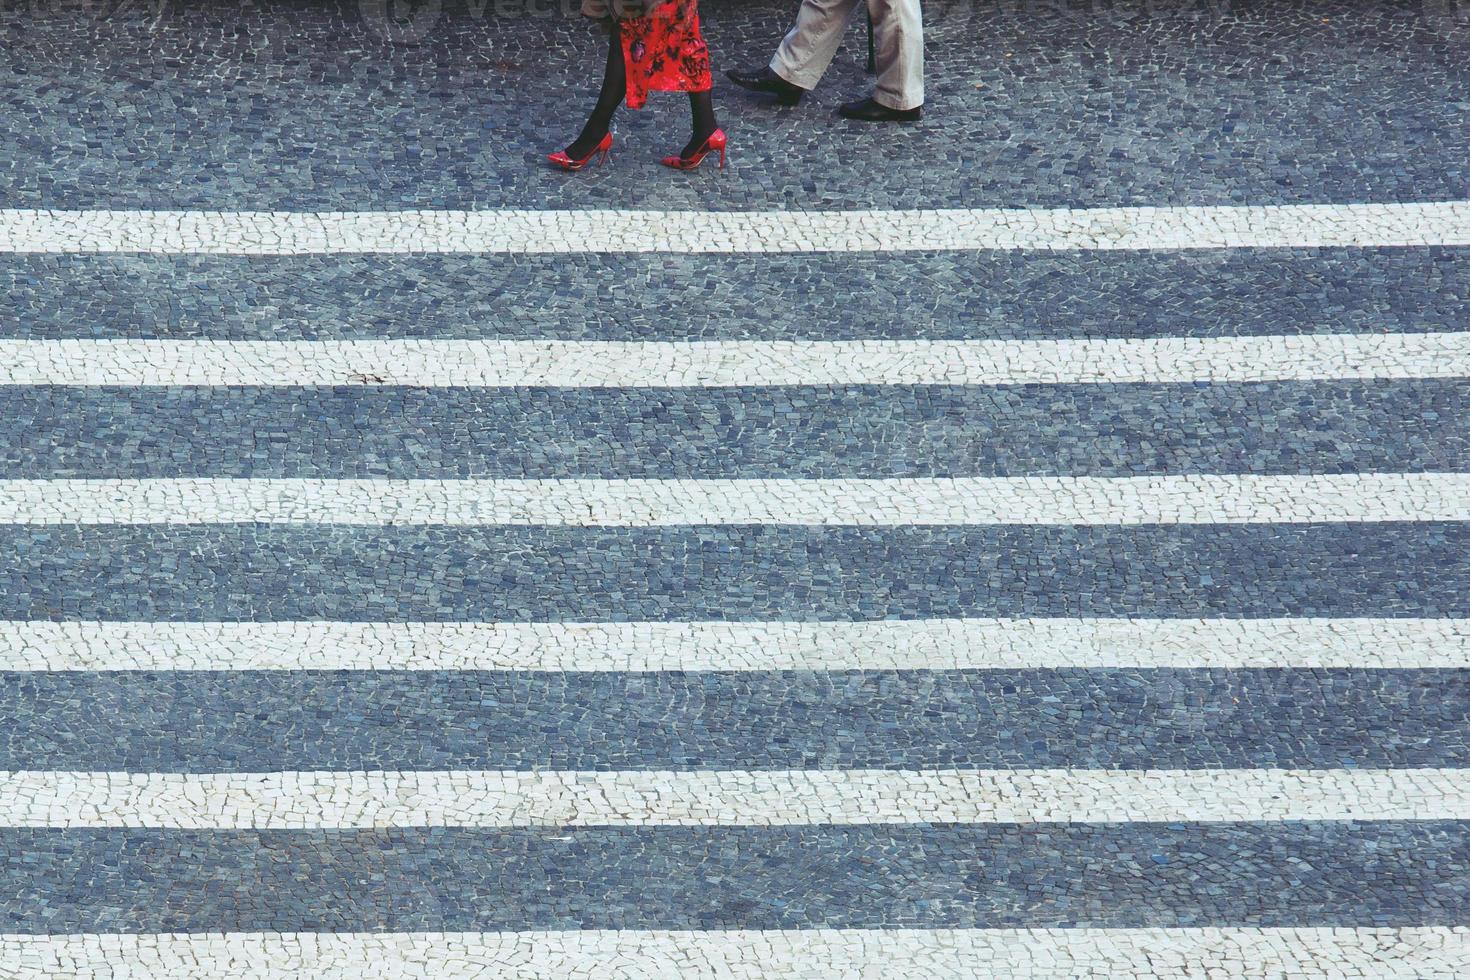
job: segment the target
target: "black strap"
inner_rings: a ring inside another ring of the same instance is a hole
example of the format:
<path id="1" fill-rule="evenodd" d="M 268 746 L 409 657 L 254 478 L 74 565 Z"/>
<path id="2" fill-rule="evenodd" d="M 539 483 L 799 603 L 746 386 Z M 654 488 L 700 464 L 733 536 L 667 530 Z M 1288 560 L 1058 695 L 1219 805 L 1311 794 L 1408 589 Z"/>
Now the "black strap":
<path id="1" fill-rule="evenodd" d="M 868 73 L 875 73 L 876 69 L 875 52 L 875 46 L 873 30 L 873 19 L 871 9 L 867 9 L 867 60 L 866 69 Z"/>

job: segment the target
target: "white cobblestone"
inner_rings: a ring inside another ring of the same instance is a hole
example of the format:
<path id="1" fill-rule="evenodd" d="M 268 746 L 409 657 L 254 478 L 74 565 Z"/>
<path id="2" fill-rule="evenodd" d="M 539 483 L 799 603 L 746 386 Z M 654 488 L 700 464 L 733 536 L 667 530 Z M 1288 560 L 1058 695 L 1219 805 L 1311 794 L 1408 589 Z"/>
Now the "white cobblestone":
<path id="1" fill-rule="evenodd" d="M 342 341 L 88 340 L 0 339 L 0 385 L 232 385 L 283 386 L 392 384 L 425 387 L 719 387 L 797 385 L 961 385 L 1226 382 L 1446 378 L 1470 377 L 1470 332 L 1375 334 L 1315 334 L 1201 338 L 1006 340 L 709 341 L 705 342 L 401 339 Z"/>
<path id="2" fill-rule="evenodd" d="M 1445 618 L 1110 619 L 1100 618 L 991 619 L 976 618 L 834 622 L 633 622 L 584 623 L 384 622 L 252 622 L 0 621 L 0 671 L 253 670 L 767 671 L 772 670 L 922 670 L 1086 668 L 1470 668 L 1470 621 Z"/>
<path id="3" fill-rule="evenodd" d="M 1470 473 L 1373 473 L 1329 475 L 1195 475 L 1131 477 L 1020 477 L 1016 478 L 604 480 L 599 479 L 467 480 L 178 479 L 110 480 L 0 480 L 0 524 L 186 524 L 215 523 L 644 526 L 755 524 L 853 526 L 1009 524 L 1032 525 L 1141 525 L 1470 520 Z"/>
<path id="4" fill-rule="evenodd" d="M 513 210 L 433 210 L 326 212 L 0 209 L 0 252 L 122 252 L 277 255 L 334 253 L 777 252 L 850 252 L 962 249 L 1082 250 L 1277 247 L 1470 245 L 1470 201 L 1416 203 L 1078 208 L 803 211 Z"/>
<path id="5" fill-rule="evenodd" d="M 1342 980 L 1443 980 L 1462 976 L 1470 955 L 1470 929 L 1438 927 L 1388 928 L 1206 928 L 961 929 L 656 931 L 571 930 L 488 933 L 256 933 L 0 935 L 0 968 L 6 976 L 133 977 L 175 978 L 312 976 L 319 978 L 588 978 L 720 978 L 724 980 L 827 980 L 837 977 L 865 980 L 975 978 L 1026 980 L 1077 978 L 1336 978 Z"/>
<path id="6" fill-rule="evenodd" d="M 1470 769 L 972 770 L 840 770 L 604 771 L 339 771 L 205 774 L 35 771 L 0 773 L 0 826 L 63 828 L 137 827 L 204 830 L 422 827 L 605 826 L 767 826 L 935 823 L 1061 823 L 1427 820 L 1470 820 Z"/>

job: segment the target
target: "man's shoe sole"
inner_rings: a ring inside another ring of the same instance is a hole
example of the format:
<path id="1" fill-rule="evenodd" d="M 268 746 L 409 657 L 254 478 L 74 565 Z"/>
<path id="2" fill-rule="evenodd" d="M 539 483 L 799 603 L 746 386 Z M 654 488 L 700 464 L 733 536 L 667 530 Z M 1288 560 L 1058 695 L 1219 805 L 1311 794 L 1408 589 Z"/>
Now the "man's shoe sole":
<path id="1" fill-rule="evenodd" d="M 884 122 L 914 122 L 922 119 L 922 110 L 902 111 L 894 110 L 894 114 L 875 115 L 851 114 L 839 109 L 838 113 L 841 117 L 857 121 L 877 123 Z"/>
<path id="2" fill-rule="evenodd" d="M 922 112 L 909 116 L 853 116 L 839 110 L 835 113 L 845 119 L 850 119 L 856 122 L 918 122 L 924 117 Z"/>

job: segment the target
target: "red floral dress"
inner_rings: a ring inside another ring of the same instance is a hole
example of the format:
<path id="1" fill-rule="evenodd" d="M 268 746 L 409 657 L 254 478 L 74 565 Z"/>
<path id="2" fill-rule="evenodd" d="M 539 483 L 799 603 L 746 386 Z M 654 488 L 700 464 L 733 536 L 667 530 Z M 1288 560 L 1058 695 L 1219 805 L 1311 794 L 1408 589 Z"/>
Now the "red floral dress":
<path id="1" fill-rule="evenodd" d="M 595 16 L 610 8 L 618 22 L 626 70 L 626 105 L 636 109 L 645 105 L 648 91 L 701 92 L 712 88 L 709 54 L 701 33 L 696 0 L 614 0 L 608 0 L 607 4 L 584 4 L 584 11 Z"/>

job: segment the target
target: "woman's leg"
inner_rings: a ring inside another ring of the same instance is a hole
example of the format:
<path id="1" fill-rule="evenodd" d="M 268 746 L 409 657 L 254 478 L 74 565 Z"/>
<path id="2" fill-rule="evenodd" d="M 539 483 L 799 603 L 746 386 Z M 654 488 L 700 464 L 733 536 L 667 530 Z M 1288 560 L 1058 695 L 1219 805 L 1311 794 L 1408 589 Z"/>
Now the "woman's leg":
<path id="1" fill-rule="evenodd" d="M 693 120 L 692 138 L 680 155 L 686 159 L 692 156 L 718 127 L 712 100 L 712 89 L 701 92 L 690 92 L 689 96 Z"/>
<path id="2" fill-rule="evenodd" d="M 609 130 L 614 113 L 624 100 L 626 93 L 626 73 L 621 38 L 617 21 L 612 20 L 607 60 L 601 91 L 592 112 L 578 137 L 564 152 L 574 160 L 587 156 L 593 150 Z"/>

